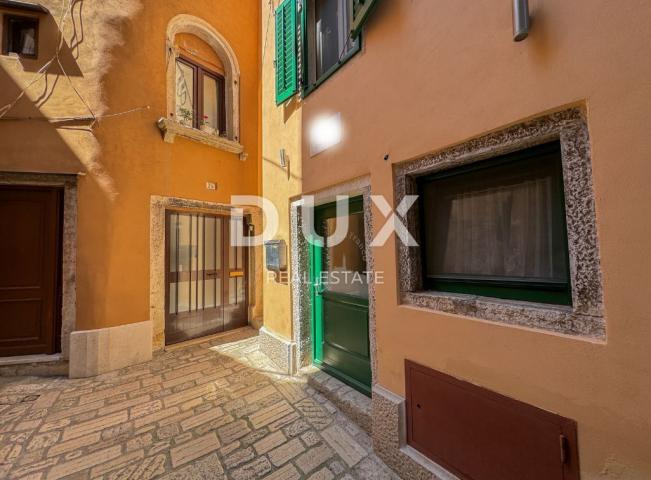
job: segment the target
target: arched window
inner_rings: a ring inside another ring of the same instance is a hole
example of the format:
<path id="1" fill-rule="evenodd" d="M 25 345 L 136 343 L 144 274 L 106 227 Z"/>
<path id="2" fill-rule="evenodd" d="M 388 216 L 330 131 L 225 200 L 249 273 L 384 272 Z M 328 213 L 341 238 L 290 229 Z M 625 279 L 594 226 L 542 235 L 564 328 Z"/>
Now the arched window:
<path id="1" fill-rule="evenodd" d="M 172 19 L 167 30 L 167 46 L 168 50 L 167 77 L 168 92 L 167 99 L 169 115 L 177 122 L 184 126 L 202 130 L 207 133 L 218 135 L 239 143 L 239 66 L 233 50 L 223 37 L 207 22 L 191 15 L 178 15 Z"/>

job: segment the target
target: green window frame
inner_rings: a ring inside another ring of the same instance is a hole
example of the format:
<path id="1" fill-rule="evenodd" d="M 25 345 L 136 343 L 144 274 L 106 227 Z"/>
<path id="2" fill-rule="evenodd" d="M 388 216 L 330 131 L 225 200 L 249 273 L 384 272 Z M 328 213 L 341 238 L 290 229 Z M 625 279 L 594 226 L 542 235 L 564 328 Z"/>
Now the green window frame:
<path id="1" fill-rule="evenodd" d="M 365 23 L 373 10 L 379 2 L 379 0 L 349 0 L 349 12 L 351 37 L 355 38 L 359 36 Z"/>
<path id="2" fill-rule="evenodd" d="M 424 290 L 442 292 L 467 294 L 504 299 L 570 306 L 572 302 L 564 192 L 560 142 L 556 141 L 550 143 L 468 165 L 426 175 L 416 179 L 419 198 L 421 259 Z M 476 182 L 478 178 L 495 178 L 495 175 L 508 170 L 527 172 L 534 168 L 544 168 L 551 175 L 553 187 L 548 215 L 555 220 L 550 224 L 554 230 L 553 234 L 556 238 L 554 259 L 564 266 L 563 279 L 535 279 L 524 277 L 511 278 L 506 276 L 493 275 L 454 274 L 433 272 L 428 260 L 428 255 L 434 256 L 441 253 L 435 251 L 434 240 L 437 224 L 431 225 L 432 218 L 437 218 L 432 213 L 433 207 L 425 198 L 437 198 L 435 193 L 431 193 L 427 197 L 427 191 L 445 191 L 446 185 L 450 185 L 450 180 L 458 182 L 463 175 L 470 181 Z"/>
<path id="3" fill-rule="evenodd" d="M 300 0 L 302 7 L 300 13 L 300 43 L 301 69 L 300 75 L 302 86 L 302 93 L 303 97 L 307 97 L 334 74 L 361 50 L 362 41 L 361 30 L 362 24 L 357 25 L 359 30 L 356 35 L 352 31 L 347 34 L 347 42 L 352 42 L 352 48 L 342 55 L 338 62 L 319 76 L 311 83 L 309 67 L 311 64 L 308 47 L 309 43 L 308 37 L 310 29 L 308 27 L 308 19 L 314 0 Z M 351 5 L 353 0 L 348 0 L 349 7 L 347 13 L 350 17 L 352 13 Z M 349 23 L 352 27 L 352 18 L 349 18 Z"/>

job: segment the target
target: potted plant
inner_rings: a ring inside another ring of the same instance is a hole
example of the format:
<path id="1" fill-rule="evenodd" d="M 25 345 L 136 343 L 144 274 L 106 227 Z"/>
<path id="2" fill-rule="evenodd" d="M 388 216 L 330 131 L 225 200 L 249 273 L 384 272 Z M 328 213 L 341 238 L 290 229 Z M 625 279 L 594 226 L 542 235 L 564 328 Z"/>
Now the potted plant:
<path id="1" fill-rule="evenodd" d="M 210 124 L 209 117 L 208 115 L 204 115 L 202 120 L 200 124 L 200 128 L 202 131 L 211 135 L 216 135 L 217 133 L 215 128 Z"/>
<path id="2" fill-rule="evenodd" d="M 184 107 L 180 107 L 178 113 L 179 123 L 189 127 L 192 127 L 193 119 L 194 116 L 192 110 L 188 109 Z"/>

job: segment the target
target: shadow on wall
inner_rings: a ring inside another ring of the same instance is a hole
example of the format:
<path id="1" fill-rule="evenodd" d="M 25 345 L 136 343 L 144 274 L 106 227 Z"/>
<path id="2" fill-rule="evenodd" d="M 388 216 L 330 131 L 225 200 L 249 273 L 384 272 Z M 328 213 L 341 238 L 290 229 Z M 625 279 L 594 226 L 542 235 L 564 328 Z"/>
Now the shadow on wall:
<path id="1" fill-rule="evenodd" d="M 0 158 L 0 170 L 9 171 L 60 173 L 73 173 L 86 172 L 83 163 L 58 130 L 60 128 L 70 130 L 82 130 L 78 135 L 93 135 L 88 129 L 90 121 L 50 122 L 40 109 L 48 103 L 54 103 L 53 96 L 60 82 L 59 75 L 45 76 L 41 81 L 35 83 L 28 91 L 4 117 L 0 118 L 0 145 L 2 145 L 2 154 Z M 13 102 L 20 93 L 22 88 L 7 71 L 4 64 L 0 64 L 0 105 L 3 106 Z"/>

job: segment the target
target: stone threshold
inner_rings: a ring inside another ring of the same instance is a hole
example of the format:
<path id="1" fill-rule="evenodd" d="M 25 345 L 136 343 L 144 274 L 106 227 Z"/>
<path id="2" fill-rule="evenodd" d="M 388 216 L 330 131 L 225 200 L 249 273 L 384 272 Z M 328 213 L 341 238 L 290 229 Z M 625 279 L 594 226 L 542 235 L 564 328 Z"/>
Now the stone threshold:
<path id="1" fill-rule="evenodd" d="M 242 339 L 240 334 L 252 328 L 248 325 L 246 326 L 210 335 L 188 340 L 174 344 L 166 345 L 163 349 L 163 351 L 173 351 L 185 348 L 185 347 L 202 344 L 216 340 L 222 340 L 230 336 L 234 336 L 238 340 Z M 258 332 L 253 331 L 250 336 L 255 336 Z"/>
<path id="2" fill-rule="evenodd" d="M 369 434 L 371 434 L 372 427 L 371 406 L 371 398 L 368 397 L 325 372 L 313 366 L 303 368 L 299 371 L 299 375 L 305 378 L 308 385 L 313 388 L 324 396 L 361 428 Z"/>
<path id="3" fill-rule="evenodd" d="M 34 355 L 13 356 L 9 357 L 0 357 L 0 366 L 12 365 L 31 364 L 37 363 L 56 362 L 62 359 L 62 354 L 36 354 Z"/>
<path id="4" fill-rule="evenodd" d="M 68 361 L 63 358 L 61 353 L 48 355 L 44 354 L 6 357 L 0 357 L 0 376 L 41 376 L 45 377 L 52 376 L 67 376 L 69 371 Z"/>

